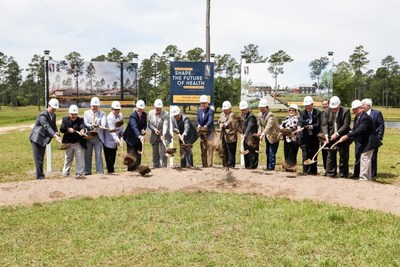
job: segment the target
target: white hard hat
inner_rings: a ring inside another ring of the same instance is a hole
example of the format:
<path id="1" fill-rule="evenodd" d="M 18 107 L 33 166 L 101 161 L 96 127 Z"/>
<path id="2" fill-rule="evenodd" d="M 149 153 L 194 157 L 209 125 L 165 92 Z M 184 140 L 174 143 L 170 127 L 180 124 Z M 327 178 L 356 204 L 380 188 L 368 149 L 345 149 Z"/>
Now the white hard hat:
<path id="1" fill-rule="evenodd" d="M 200 98 L 199 102 L 202 103 L 209 103 L 208 96 L 206 95 L 201 95 Z"/>
<path id="2" fill-rule="evenodd" d="M 121 109 L 121 105 L 119 101 L 113 101 L 111 105 L 111 108 L 114 109 Z"/>
<path id="3" fill-rule="evenodd" d="M 176 116 L 176 115 L 180 114 L 180 108 L 177 106 L 172 106 L 171 105 L 170 110 L 172 116 Z"/>
<path id="4" fill-rule="evenodd" d="M 341 102 L 339 98 L 340 97 L 334 96 L 330 98 L 329 105 L 330 108 L 337 108 L 340 104 Z"/>
<path id="5" fill-rule="evenodd" d="M 303 101 L 303 104 L 304 106 L 313 104 L 313 98 L 310 96 L 306 96 Z"/>
<path id="6" fill-rule="evenodd" d="M 59 101 L 57 99 L 53 98 L 49 100 L 48 105 L 53 108 L 58 109 L 59 107 Z"/>
<path id="7" fill-rule="evenodd" d="M 78 114 L 79 112 L 78 107 L 75 105 L 71 105 L 69 108 L 69 113 L 72 114 Z"/>
<path id="8" fill-rule="evenodd" d="M 248 104 L 247 101 L 242 101 L 239 103 L 239 107 L 242 111 L 242 109 L 247 109 L 248 108 Z"/>
<path id="9" fill-rule="evenodd" d="M 228 101 L 224 101 L 222 105 L 222 110 L 226 110 L 231 108 L 232 106 L 230 102 Z"/>
<path id="10" fill-rule="evenodd" d="M 268 102 L 267 99 L 261 99 L 259 102 L 258 106 L 259 108 L 262 107 L 267 107 L 268 106 Z"/>
<path id="11" fill-rule="evenodd" d="M 100 101 L 98 97 L 93 97 L 91 100 L 90 105 L 93 106 L 100 106 Z"/>
<path id="12" fill-rule="evenodd" d="M 362 102 L 359 100 L 354 100 L 351 104 L 351 108 L 353 109 L 358 108 L 362 106 Z"/>
<path id="13" fill-rule="evenodd" d="M 298 110 L 298 105 L 294 103 L 290 105 L 289 108 L 289 109 L 293 109 Z"/>
<path id="14" fill-rule="evenodd" d="M 162 108 L 163 107 L 163 103 L 161 99 L 156 99 L 154 102 L 154 107 L 157 108 Z"/>
<path id="15" fill-rule="evenodd" d="M 138 100 L 136 103 L 136 107 L 142 109 L 146 108 L 145 107 L 145 102 L 142 100 Z"/>

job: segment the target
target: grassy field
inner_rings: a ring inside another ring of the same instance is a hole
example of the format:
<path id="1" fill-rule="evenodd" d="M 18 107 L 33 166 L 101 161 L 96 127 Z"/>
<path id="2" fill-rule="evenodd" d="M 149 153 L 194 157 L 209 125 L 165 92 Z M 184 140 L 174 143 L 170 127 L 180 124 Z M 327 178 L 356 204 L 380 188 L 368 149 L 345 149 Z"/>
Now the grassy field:
<path id="1" fill-rule="evenodd" d="M 395 216 L 372 211 L 360 211 L 308 201 L 290 201 L 286 199 L 270 199 L 262 196 L 208 193 L 147 193 L 138 195 L 108 198 L 90 199 L 78 199 L 28 207 L 0 207 L 0 266 L 7 266 L 400 266 L 398 254 L 400 247 L 400 218 Z"/>

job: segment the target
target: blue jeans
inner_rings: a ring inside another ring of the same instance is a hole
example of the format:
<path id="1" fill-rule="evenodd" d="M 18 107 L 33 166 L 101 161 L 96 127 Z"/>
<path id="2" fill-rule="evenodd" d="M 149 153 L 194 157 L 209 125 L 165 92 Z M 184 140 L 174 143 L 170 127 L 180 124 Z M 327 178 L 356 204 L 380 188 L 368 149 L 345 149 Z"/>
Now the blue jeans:
<path id="1" fill-rule="evenodd" d="M 266 142 L 266 149 L 267 163 L 267 167 L 266 165 L 267 170 L 273 170 L 275 169 L 276 159 L 276 155 L 279 145 L 279 141 L 275 143 L 271 144 L 267 139 Z"/>

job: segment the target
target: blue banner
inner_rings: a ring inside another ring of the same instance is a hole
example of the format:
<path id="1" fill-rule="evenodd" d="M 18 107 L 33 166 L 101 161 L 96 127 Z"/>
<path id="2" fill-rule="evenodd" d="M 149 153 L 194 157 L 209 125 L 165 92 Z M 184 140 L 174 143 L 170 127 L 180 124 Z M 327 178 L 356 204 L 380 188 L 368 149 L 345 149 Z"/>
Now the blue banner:
<path id="1" fill-rule="evenodd" d="M 214 100 L 214 63 L 210 62 L 171 62 L 170 67 L 170 101 L 171 105 L 188 105 L 199 104 L 199 99 L 202 94 L 209 96 L 209 103 L 213 104 Z"/>

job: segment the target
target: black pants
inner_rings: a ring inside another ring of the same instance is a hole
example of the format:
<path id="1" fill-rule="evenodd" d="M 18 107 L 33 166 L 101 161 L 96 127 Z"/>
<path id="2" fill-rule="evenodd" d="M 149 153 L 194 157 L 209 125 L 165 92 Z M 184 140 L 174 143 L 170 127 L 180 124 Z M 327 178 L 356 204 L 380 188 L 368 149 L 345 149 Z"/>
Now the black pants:
<path id="1" fill-rule="evenodd" d="M 138 153 L 138 151 L 142 151 L 142 144 L 141 142 L 137 142 L 133 145 L 131 145 L 127 144 L 127 153 L 128 153 L 134 156 L 136 160 L 134 164 L 130 166 L 128 166 L 128 171 L 131 171 L 136 170 L 139 165 L 141 165 L 141 154 Z"/>
<path id="2" fill-rule="evenodd" d="M 108 172 L 109 173 L 114 173 L 115 170 L 114 169 L 115 162 L 117 150 L 117 147 L 113 148 L 109 148 L 104 146 L 104 152 L 106 164 Z"/>
<path id="3" fill-rule="evenodd" d="M 284 156 L 286 165 L 291 166 L 296 166 L 297 164 L 297 156 L 299 148 L 299 146 L 297 142 L 288 142 L 284 141 Z"/>
<path id="4" fill-rule="evenodd" d="M 244 150 L 248 150 L 250 152 L 245 155 L 244 154 L 245 168 L 248 169 L 257 169 L 258 165 L 258 162 L 259 154 L 255 152 L 255 151 L 259 149 L 258 147 L 256 148 L 249 146 L 245 143 L 244 144 Z"/>
<path id="5" fill-rule="evenodd" d="M 305 160 L 310 159 L 315 155 L 319 148 L 319 142 L 317 137 L 315 136 L 309 136 L 306 142 L 305 142 L 300 146 L 302 151 L 303 171 L 304 174 L 309 174 L 316 175 L 317 173 L 317 162 L 314 163 L 309 165 L 305 165 L 304 162 Z"/>
<path id="6" fill-rule="evenodd" d="M 46 146 L 44 147 L 41 146 L 31 141 L 33 155 L 36 168 L 36 179 L 44 179 L 45 177 L 43 170 L 44 155 L 45 155 Z"/>
<path id="7" fill-rule="evenodd" d="M 336 176 L 337 174 L 337 154 L 338 152 L 340 157 L 339 162 L 339 176 L 342 178 L 348 178 L 349 172 L 349 144 L 345 142 L 345 143 L 336 145 L 338 149 L 336 150 L 331 150 L 328 152 L 327 163 L 326 175 L 332 177 Z"/>
<path id="8" fill-rule="evenodd" d="M 222 137 L 223 156 L 223 167 L 234 168 L 235 166 L 236 159 L 236 155 L 237 141 L 229 143 L 226 143 L 225 139 L 223 138 Z"/>

